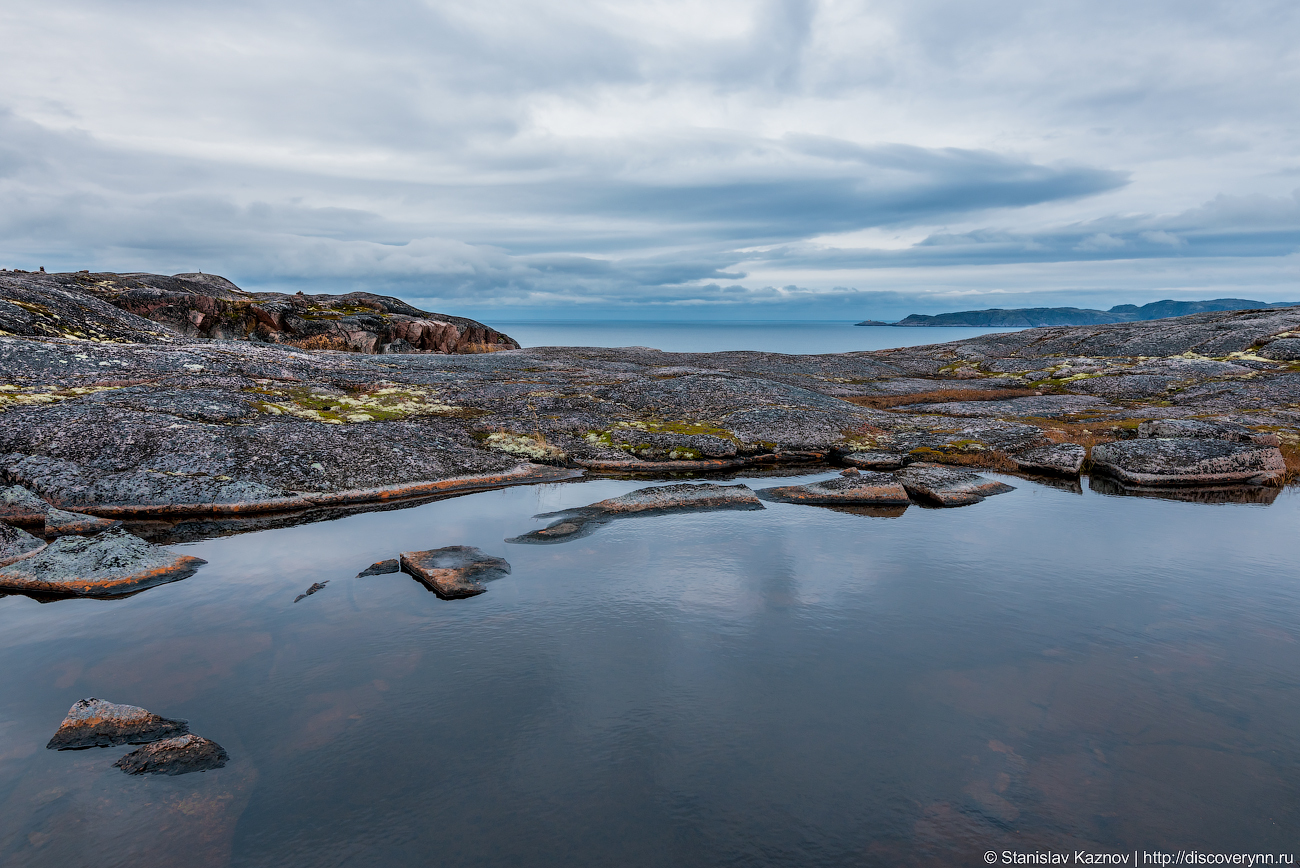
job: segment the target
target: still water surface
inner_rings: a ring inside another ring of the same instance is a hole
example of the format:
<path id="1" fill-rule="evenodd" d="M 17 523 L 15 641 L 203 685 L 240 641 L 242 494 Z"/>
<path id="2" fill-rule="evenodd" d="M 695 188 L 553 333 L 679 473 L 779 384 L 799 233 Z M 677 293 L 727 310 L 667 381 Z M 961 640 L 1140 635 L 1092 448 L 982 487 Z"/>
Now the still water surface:
<path id="1" fill-rule="evenodd" d="M 954 341 L 990 333 L 1015 331 L 1019 329 L 948 327 L 858 327 L 849 321 L 741 321 L 651 322 L 631 321 L 512 322 L 493 320 L 491 324 L 517 340 L 522 347 L 559 346 L 620 347 L 629 346 L 646 346 L 669 352 L 704 352 L 748 350 L 794 354 L 817 354 L 874 350 Z"/>
<path id="2" fill-rule="evenodd" d="M 176 546 L 211 562 L 190 579 L 117 601 L 0 599 L 0 858 L 5 866 L 759 866 L 976 865 L 986 849 L 1294 851 L 1300 827 L 1300 602 L 1294 543 L 1300 496 L 1286 490 L 1271 505 L 1210 505 L 1080 493 L 1002 476 L 1018 489 L 967 509 L 909 509 L 894 518 L 779 503 L 762 510 L 624 519 L 568 544 L 507 546 L 502 540 L 544 525 L 533 514 L 587 504 L 649 483 L 611 480 L 504 489 L 414 507 Z M 71 703 L 87 695 L 144 706 L 221 743 L 233 757 L 226 769 L 174 778 L 129 778 L 110 766 L 128 747 L 60 753 L 43 748 Z M 474 599 L 443 602 L 404 574 L 351 578 L 374 560 L 457 543 L 508 558 L 514 571 Z M 794 479 L 744 479 L 755 487 L 827 477 L 825 472 Z M 310 583 L 329 580 L 325 590 L 294 604 Z"/>

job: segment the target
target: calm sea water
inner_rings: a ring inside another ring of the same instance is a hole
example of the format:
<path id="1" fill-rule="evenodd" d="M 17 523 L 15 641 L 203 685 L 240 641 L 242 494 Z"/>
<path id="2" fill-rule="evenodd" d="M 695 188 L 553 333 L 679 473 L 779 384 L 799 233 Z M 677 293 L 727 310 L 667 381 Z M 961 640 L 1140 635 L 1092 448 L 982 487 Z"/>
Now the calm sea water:
<path id="1" fill-rule="evenodd" d="M 609 480 L 499 490 L 414 507 L 177 546 L 211 562 L 190 579 L 117 601 L 0 599 L 0 857 L 4 866 L 829 866 L 982 864 L 984 851 L 1170 851 L 1293 853 L 1300 831 L 1300 597 L 1294 543 L 1300 496 L 1286 490 L 1271 505 L 1211 505 L 1077 492 L 1006 477 L 1017 489 L 967 509 L 910 509 L 892 517 L 777 503 L 761 510 L 621 519 L 566 545 L 506 545 L 503 540 L 544 525 L 533 514 L 592 503 L 652 483 Z M 69 706 L 86 695 L 147 707 L 225 745 L 233 759 L 225 769 L 173 778 L 127 777 L 110 766 L 128 747 L 60 753 L 43 748 Z M 471 600 L 443 601 L 403 574 L 352 579 L 362 567 L 400 551 L 469 544 L 510 560 L 514 572 Z M 792 479 L 740 479 L 758 487 L 827 477 L 829 471 Z M 327 588 L 295 604 L 294 598 L 317 580 Z"/>
<path id="2" fill-rule="evenodd" d="M 523 347 L 554 346 L 588 346 L 605 347 L 646 346 L 671 352 L 702 352 L 750 350 L 796 354 L 837 353 L 939 343 L 1017 329 L 938 327 L 933 328 L 859 327 L 848 321 L 728 322 L 640 322 L 634 321 L 512 322 L 493 319 L 490 324 L 515 338 Z"/>

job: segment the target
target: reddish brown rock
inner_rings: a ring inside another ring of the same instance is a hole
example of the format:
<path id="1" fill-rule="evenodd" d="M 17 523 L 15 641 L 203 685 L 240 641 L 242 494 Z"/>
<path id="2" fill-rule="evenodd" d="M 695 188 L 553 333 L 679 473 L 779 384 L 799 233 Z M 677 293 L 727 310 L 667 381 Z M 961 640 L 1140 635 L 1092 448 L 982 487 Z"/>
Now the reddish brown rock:
<path id="1" fill-rule="evenodd" d="M 188 733 L 188 721 L 168 719 L 138 707 L 111 703 L 94 698 L 80 700 L 73 705 L 57 731 L 48 743 L 46 748 L 61 750 L 129 744 L 141 744 Z"/>
<path id="2" fill-rule="evenodd" d="M 434 550 L 400 553 L 401 570 L 417 578 L 442 599 L 454 599 L 470 597 L 487 591 L 481 583 L 510 574 L 510 565 L 503 559 L 487 555 L 476 547 L 462 546 L 451 546 Z"/>

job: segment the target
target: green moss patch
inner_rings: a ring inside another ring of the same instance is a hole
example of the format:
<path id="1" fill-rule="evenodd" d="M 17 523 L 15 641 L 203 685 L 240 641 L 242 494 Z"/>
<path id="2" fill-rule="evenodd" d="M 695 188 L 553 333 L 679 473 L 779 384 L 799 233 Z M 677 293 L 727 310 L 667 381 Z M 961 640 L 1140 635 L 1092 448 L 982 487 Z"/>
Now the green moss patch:
<path id="1" fill-rule="evenodd" d="M 259 380 L 259 385 L 244 392 L 267 397 L 253 402 L 254 409 L 270 415 L 282 415 L 329 424 L 341 424 L 389 421 L 419 416 L 451 416 L 463 418 L 481 414 L 477 411 L 453 405 L 437 400 L 435 391 L 382 383 L 372 388 L 335 391 L 309 387 L 288 387 Z"/>

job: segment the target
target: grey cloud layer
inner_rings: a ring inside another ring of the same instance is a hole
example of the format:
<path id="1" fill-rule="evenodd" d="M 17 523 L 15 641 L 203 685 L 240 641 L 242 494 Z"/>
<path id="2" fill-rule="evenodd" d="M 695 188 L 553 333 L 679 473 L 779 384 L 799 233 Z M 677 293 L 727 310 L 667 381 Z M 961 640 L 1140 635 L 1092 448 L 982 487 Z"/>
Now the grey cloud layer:
<path id="1" fill-rule="evenodd" d="M 1049 11 L 1019 4 L 767 2 L 726 5 L 559 2 L 263 4 L 55 3 L 4 14 L 12 45 L 0 74 L 0 266 L 217 271 L 250 286 L 362 287 L 483 309 L 671 305 L 839 307 L 843 299 L 904 305 L 923 291 L 905 279 L 883 296 L 872 271 L 939 268 L 977 294 L 989 287 L 980 266 L 1214 259 L 1220 286 L 1225 262 L 1275 258 L 1288 265 L 1267 272 L 1285 284 L 1300 246 L 1299 162 L 1294 158 L 1297 12 L 1282 3 L 1059 4 Z M 867 229 L 907 232 L 917 240 L 901 249 L 868 248 L 834 236 Z M 1133 271 L 1135 285 L 1151 289 L 1150 271 Z"/>

